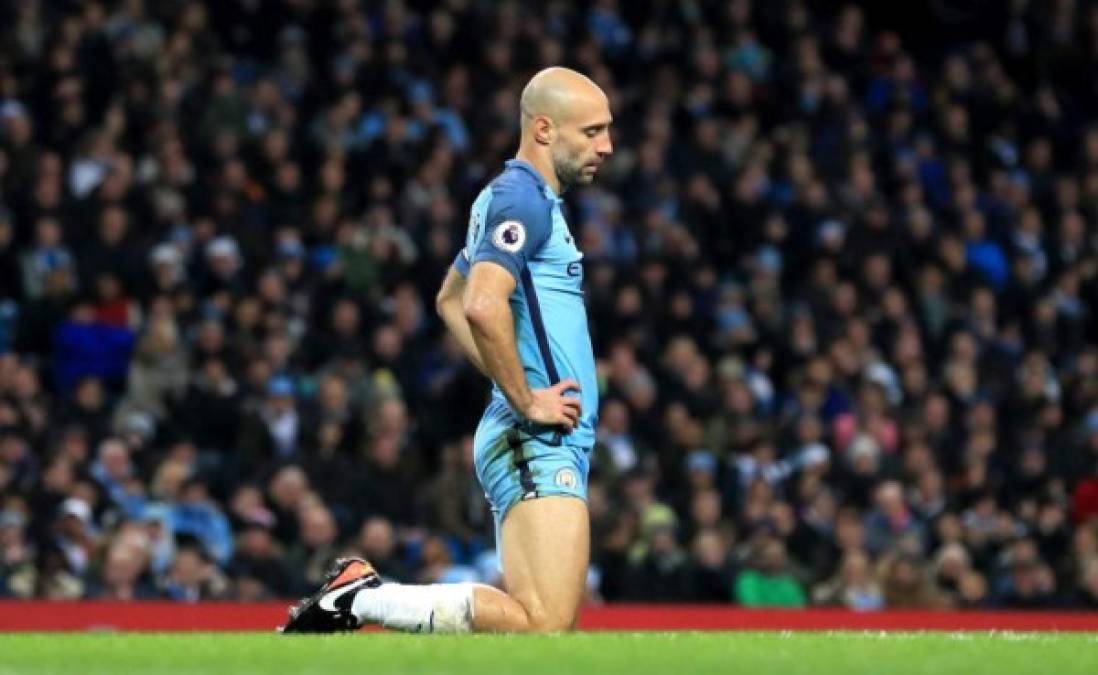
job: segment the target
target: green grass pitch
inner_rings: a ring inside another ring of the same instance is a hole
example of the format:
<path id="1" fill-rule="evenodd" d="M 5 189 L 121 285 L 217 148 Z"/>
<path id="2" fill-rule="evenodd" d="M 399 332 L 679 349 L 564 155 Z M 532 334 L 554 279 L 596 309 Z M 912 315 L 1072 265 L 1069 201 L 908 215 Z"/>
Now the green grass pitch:
<path id="1" fill-rule="evenodd" d="M 235 674 L 251 673 L 348 675 L 389 673 L 520 674 L 717 673 L 755 675 L 858 673 L 878 675 L 928 674 L 999 675 L 1018 673 L 1061 675 L 1098 673 L 1098 634 L 964 633 L 681 633 L 584 633 L 550 636 L 422 636 L 375 633 L 331 636 L 286 636 L 259 634 L 0 634 L 0 674 L 81 674 L 168 673 Z"/>

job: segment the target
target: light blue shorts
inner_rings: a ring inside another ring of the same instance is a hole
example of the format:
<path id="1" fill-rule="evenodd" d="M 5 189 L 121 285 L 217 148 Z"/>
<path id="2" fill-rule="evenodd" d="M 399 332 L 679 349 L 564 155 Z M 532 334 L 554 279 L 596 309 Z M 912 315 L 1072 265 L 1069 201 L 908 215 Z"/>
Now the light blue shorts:
<path id="1" fill-rule="evenodd" d="M 509 416 L 492 415 L 491 405 L 487 414 L 482 418 L 474 439 L 474 454 L 476 473 L 494 515 L 498 551 L 500 527 L 509 510 L 520 501 L 553 495 L 573 496 L 586 501 L 590 449 L 569 445 L 566 436 L 550 431 L 535 434 L 516 424 Z"/>

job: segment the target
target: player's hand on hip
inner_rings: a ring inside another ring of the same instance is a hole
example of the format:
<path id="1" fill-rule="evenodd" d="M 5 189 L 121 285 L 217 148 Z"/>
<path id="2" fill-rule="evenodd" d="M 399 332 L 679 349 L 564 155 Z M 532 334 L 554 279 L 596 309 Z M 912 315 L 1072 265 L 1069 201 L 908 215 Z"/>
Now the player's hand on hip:
<path id="1" fill-rule="evenodd" d="M 553 426 L 563 426 L 568 433 L 578 426 L 578 421 L 582 411 L 580 400 L 573 396 L 564 395 L 569 390 L 580 391 L 580 385 L 574 380 L 568 379 L 550 387 L 531 391 L 532 401 L 524 413 L 527 419 L 536 423 Z"/>

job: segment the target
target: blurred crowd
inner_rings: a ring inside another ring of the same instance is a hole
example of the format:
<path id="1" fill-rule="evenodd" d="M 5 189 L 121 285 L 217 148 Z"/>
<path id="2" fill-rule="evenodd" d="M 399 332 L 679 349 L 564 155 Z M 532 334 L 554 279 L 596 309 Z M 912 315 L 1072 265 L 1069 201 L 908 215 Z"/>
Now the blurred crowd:
<path id="1" fill-rule="evenodd" d="M 623 0 L 520 2 L 473 0 L 12 0 L 0 10 L 0 597 L 206 600 L 283 598 L 309 591 L 337 554 L 366 554 L 389 580 L 499 582 L 490 514 L 472 471 L 471 438 L 488 390 L 434 314 L 435 292 L 464 237 L 470 200 L 516 150 L 521 86 L 537 68 L 564 63 L 591 75 L 611 98 L 616 152 L 593 186 L 566 194 L 570 225 L 585 253 L 586 292 L 603 398 L 588 501 L 594 522 L 589 600 L 714 602 L 758 606 L 1098 608 L 1098 69 L 1098 4 L 1081 0 L 928 3 L 920 24 L 892 25 L 877 3 Z"/>

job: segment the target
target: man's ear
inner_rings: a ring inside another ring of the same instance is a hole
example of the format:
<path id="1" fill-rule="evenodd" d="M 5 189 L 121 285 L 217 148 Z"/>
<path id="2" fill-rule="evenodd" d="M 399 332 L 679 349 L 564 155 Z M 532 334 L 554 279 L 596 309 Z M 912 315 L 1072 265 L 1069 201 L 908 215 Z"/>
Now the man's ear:
<path id="1" fill-rule="evenodd" d="M 536 142 L 543 145 L 550 145 L 555 131 L 553 123 L 547 116 L 539 115 L 534 117 L 532 125 L 533 137 Z"/>

